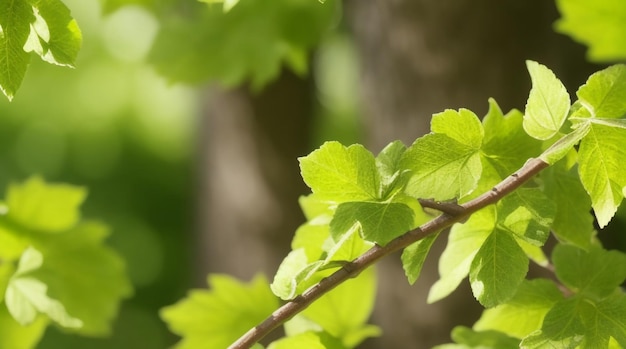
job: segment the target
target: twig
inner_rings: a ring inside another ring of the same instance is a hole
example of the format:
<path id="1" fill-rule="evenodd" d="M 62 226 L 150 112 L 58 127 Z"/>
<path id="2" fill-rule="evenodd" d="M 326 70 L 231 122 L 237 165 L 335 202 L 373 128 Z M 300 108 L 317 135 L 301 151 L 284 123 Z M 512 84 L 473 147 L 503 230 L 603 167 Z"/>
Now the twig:
<path id="1" fill-rule="evenodd" d="M 441 210 L 445 213 L 440 215 L 419 227 L 396 238 L 384 246 L 376 245 L 359 257 L 348 263 L 331 275 L 325 278 L 299 296 L 283 305 L 261 323 L 248 331 L 229 347 L 229 349 L 245 349 L 249 348 L 272 331 L 307 307 L 314 301 L 333 289 L 344 281 L 356 276 L 365 269 L 387 255 L 394 253 L 429 235 L 446 228 L 485 207 L 496 202 L 519 187 L 549 165 L 540 159 L 530 158 L 524 166 L 495 186 L 491 190 L 472 200 L 459 206 L 454 212 L 448 212 Z"/>

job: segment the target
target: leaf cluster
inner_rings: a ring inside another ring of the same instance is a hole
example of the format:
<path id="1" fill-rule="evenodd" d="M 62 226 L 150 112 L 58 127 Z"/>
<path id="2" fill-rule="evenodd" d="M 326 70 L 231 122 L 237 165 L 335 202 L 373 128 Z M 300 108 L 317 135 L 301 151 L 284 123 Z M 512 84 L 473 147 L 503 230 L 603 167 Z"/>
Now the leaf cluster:
<path id="1" fill-rule="evenodd" d="M 112 319 L 116 314 L 120 300 L 129 296 L 132 292 L 121 258 L 102 243 L 108 234 L 108 229 L 101 223 L 81 219 L 79 209 L 86 196 L 86 192 L 83 188 L 60 184 L 48 184 L 38 177 L 34 177 L 20 184 L 13 184 L 8 188 L 5 201 L 0 204 L 2 211 L 0 218 L 0 348 L 34 348 L 48 325 L 53 324 L 67 331 L 89 336 L 103 336 L 110 333 Z"/>

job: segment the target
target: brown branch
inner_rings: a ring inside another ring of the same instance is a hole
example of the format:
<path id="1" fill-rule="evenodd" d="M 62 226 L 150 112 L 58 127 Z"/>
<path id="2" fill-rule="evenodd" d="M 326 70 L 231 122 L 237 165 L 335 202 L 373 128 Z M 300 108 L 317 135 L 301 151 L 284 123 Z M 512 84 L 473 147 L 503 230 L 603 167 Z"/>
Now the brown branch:
<path id="1" fill-rule="evenodd" d="M 307 307 L 314 301 L 348 279 L 355 277 L 361 272 L 381 258 L 400 250 L 429 235 L 446 228 L 485 207 L 496 202 L 519 187 L 549 165 L 540 159 L 533 158 L 528 160 L 524 166 L 495 186 L 491 190 L 472 200 L 459 206 L 453 213 L 443 211 L 444 213 L 419 227 L 396 238 L 384 246 L 376 245 L 351 262 L 347 263 L 340 269 L 306 291 L 301 295 L 283 305 L 261 323 L 248 331 L 229 347 L 229 349 L 244 349 L 249 348 L 272 331 Z"/>

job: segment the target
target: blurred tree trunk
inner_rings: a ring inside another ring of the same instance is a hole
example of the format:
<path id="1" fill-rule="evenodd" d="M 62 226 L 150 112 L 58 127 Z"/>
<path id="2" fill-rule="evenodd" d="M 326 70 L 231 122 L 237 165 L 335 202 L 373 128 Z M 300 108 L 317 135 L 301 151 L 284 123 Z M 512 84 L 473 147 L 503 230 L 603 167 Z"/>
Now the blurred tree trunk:
<path id="1" fill-rule="evenodd" d="M 466 0 L 446 1 L 418 0 L 348 0 L 345 12 L 358 47 L 362 70 L 362 95 L 364 115 L 369 132 L 367 143 L 369 150 L 378 151 L 392 140 L 399 139 L 409 145 L 416 138 L 429 131 L 429 121 L 432 114 L 448 108 L 469 108 L 481 116 L 487 112 L 487 99 L 494 96 L 505 113 L 512 108 L 523 109 L 531 85 L 524 62 L 528 58 L 550 66 L 571 90 L 580 85 L 593 69 L 584 63 L 583 50 L 566 38 L 553 32 L 552 23 L 558 17 L 552 0 Z M 480 311 L 466 283 L 449 299 L 429 306 L 425 302 L 430 285 L 438 278 L 435 262 L 445 246 L 446 235 L 442 235 L 431 253 L 431 257 L 415 286 L 409 287 L 397 257 L 386 260 L 379 265 L 380 285 L 374 321 L 383 327 L 383 338 L 368 341 L 371 348 L 428 348 L 448 341 L 451 327 L 462 324 L 471 325 L 477 318 Z"/>
<path id="2" fill-rule="evenodd" d="M 262 272 L 269 277 L 273 276 L 279 264 L 290 249 L 290 242 L 295 230 L 304 220 L 297 202 L 298 197 L 307 191 L 299 174 L 297 157 L 305 155 L 309 147 L 309 127 L 312 110 L 311 80 L 298 78 L 289 73 L 283 73 L 280 78 L 265 88 L 261 93 L 255 94 L 244 88 L 233 90 L 212 89 L 209 93 L 202 132 L 199 176 L 201 191 L 199 206 L 200 242 L 196 247 L 199 261 L 195 264 L 207 268 L 196 273 L 203 279 L 198 281 L 198 285 L 205 285 L 204 278 L 207 272 L 227 273 L 247 281 L 254 275 Z"/>

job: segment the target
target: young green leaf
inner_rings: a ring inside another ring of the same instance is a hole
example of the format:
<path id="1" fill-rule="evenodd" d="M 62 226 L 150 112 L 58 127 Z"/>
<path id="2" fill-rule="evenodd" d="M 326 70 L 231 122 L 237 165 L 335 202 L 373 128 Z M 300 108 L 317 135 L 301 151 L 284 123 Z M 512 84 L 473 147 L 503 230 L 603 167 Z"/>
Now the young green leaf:
<path id="1" fill-rule="evenodd" d="M 587 135 L 591 128 L 590 123 L 583 123 L 578 125 L 576 129 L 559 139 L 540 155 L 540 159 L 551 165 L 556 163 L 563 158 Z"/>
<path id="2" fill-rule="evenodd" d="M 43 232 L 59 233 L 71 228 L 80 220 L 80 207 L 86 197 L 87 193 L 84 188 L 62 184 L 47 184 L 39 177 L 33 177 L 20 184 L 13 184 L 9 186 L 6 196 L 6 204 L 8 208 L 8 213 L 6 217 L 15 223 L 27 228 Z"/>
<path id="3" fill-rule="evenodd" d="M 544 279 L 536 279 L 532 280 L 525 280 L 519 287 L 514 297 L 507 302 L 492 308 L 484 310 L 479 320 L 474 324 L 473 329 L 477 331 L 495 330 L 516 338 L 523 338 L 535 331 L 541 328 L 546 313 L 553 307 L 555 303 L 563 299 L 563 295 L 555 284 L 551 281 Z"/>
<path id="4" fill-rule="evenodd" d="M 411 172 L 401 168 L 401 163 L 402 157 L 407 148 L 401 141 L 395 141 L 386 146 L 378 155 L 376 158 L 376 164 L 380 178 L 381 185 L 379 198 L 387 199 L 395 195 L 399 191 L 403 190 Z"/>
<path id="5" fill-rule="evenodd" d="M 277 271 L 273 281 L 270 286 L 273 293 L 277 296 L 284 300 L 293 299 L 297 294 L 297 284 L 296 275 L 309 265 L 307 256 L 304 248 L 299 248 L 293 250 L 284 258 Z"/>
<path id="6" fill-rule="evenodd" d="M 68 8 L 60 0 L 27 0 L 32 6 L 35 17 L 35 21 L 31 26 L 31 31 L 29 39 L 25 47 L 26 52 L 32 50 L 38 54 L 43 60 L 53 64 L 64 66 L 73 67 L 81 45 L 82 37 L 80 30 L 76 22 L 72 17 Z"/>
<path id="7" fill-rule="evenodd" d="M 570 165 L 565 161 L 561 161 L 543 171 L 541 178 L 544 184 L 545 193 L 556 205 L 556 212 L 552 229 L 558 239 L 561 241 L 573 244 L 581 248 L 586 249 L 590 246 L 594 234 L 593 217 L 590 213 L 591 211 L 591 202 L 582 185 L 578 176 L 577 167 Z"/>
<path id="8" fill-rule="evenodd" d="M 557 31 L 568 35 L 577 41 L 590 46 L 587 55 L 590 60 L 607 62 L 620 60 L 626 57 L 626 35 L 624 28 L 623 20 L 626 16 L 626 3 L 620 1 L 604 0 L 585 1 L 569 0 L 557 0 L 556 2 L 562 17 L 556 23 L 555 27 Z"/>
<path id="9" fill-rule="evenodd" d="M 100 336 L 110 333 L 112 320 L 117 313 L 118 307 L 121 299 L 126 298 L 132 294 L 132 288 L 129 280 L 125 273 L 124 263 L 117 253 L 102 243 L 109 233 L 108 228 L 99 223 L 84 221 L 65 233 L 53 235 L 44 235 L 33 241 L 33 245 L 43 254 L 43 265 L 29 274 L 47 286 L 49 296 L 60 301 L 70 314 L 82 322 L 82 327 L 71 330 L 83 335 Z"/>
<path id="10" fill-rule="evenodd" d="M 489 187 L 484 190 L 488 190 L 494 185 L 521 167 L 529 158 L 537 156 L 541 151 L 541 142 L 536 139 L 529 136 L 523 129 L 523 114 L 519 111 L 514 109 L 504 115 L 497 103 L 494 99 L 489 99 L 489 109 L 483 120 L 484 133 L 485 133 L 482 149 L 483 167 L 487 164 L 495 169 L 499 176 L 491 179 L 481 177 L 481 185 L 485 179 L 489 180 L 483 184 Z"/>
<path id="11" fill-rule="evenodd" d="M 470 280 L 473 293 L 479 302 L 486 307 L 492 307 L 505 302 L 513 297 L 519 286 L 524 279 L 528 270 L 528 258 L 512 236 L 507 231 L 494 230 L 487 238 L 476 254 L 470 267 Z"/>
<path id="12" fill-rule="evenodd" d="M 413 209 L 406 204 L 393 202 L 389 203 L 379 202 L 347 202 L 339 205 L 337 209 L 334 217 L 330 224 L 330 229 L 331 235 L 335 240 L 339 240 L 341 236 L 351 229 L 354 224 L 358 223 L 365 240 L 373 242 L 383 246 L 396 237 L 414 228 L 415 215 Z"/>
<path id="13" fill-rule="evenodd" d="M 593 125 L 589 132 L 581 142 L 579 150 L 579 169 L 580 179 L 585 189 L 589 193 L 596 217 L 601 228 L 608 224 L 617 210 L 623 198 L 623 189 L 626 185 L 626 149 L 620 144 L 626 136 L 626 130 L 599 125 Z"/>
<path id="14" fill-rule="evenodd" d="M 493 229 L 495 224 L 495 206 L 489 206 L 472 215 L 464 224 L 455 224 L 450 231 L 448 239 L 448 244 L 441 256 L 439 260 L 439 269 L 440 279 L 433 284 L 431 288 L 427 299 L 428 303 L 432 303 L 444 298 L 454 291 L 465 277 L 468 275 L 474 257 Z"/>
<path id="15" fill-rule="evenodd" d="M 349 348 L 355 347 L 366 338 L 379 335 L 381 331 L 376 327 L 366 323 L 370 316 L 373 309 L 376 292 L 376 277 L 374 269 L 366 269 L 358 277 L 345 282 L 315 302 L 302 312 L 302 316 L 318 324 L 333 337 L 340 339 Z"/>
<path id="16" fill-rule="evenodd" d="M 595 302 L 587 298 L 577 296 L 560 301 L 546 314 L 542 329 L 525 338 L 522 342 L 521 348 L 527 349 L 542 348 L 574 348 L 578 347 L 585 348 L 608 348 L 611 337 L 623 348 L 626 344 L 626 296 L 622 294 L 614 294 L 608 298 Z"/>
<path id="17" fill-rule="evenodd" d="M 437 114 L 433 115 L 431 122 L 431 131 L 438 134 L 444 134 L 460 143 L 472 148 L 477 149 L 481 147 L 484 136 L 483 126 L 477 116 L 470 110 L 461 108 L 459 111 L 449 109 Z"/>
<path id="18" fill-rule="evenodd" d="M 557 276 L 561 282 L 574 292 L 580 293 L 592 298 L 597 299 L 603 298 L 608 296 L 615 291 L 618 286 L 626 279 L 626 254 L 618 251 L 607 251 L 599 247 L 593 247 L 586 251 L 573 246 L 559 244 L 555 247 L 552 257 L 555 267 Z"/>
<path id="19" fill-rule="evenodd" d="M 427 255 L 432 245 L 440 233 L 436 233 L 428 236 L 412 244 L 404 249 L 401 256 L 404 271 L 408 279 L 409 284 L 413 285 L 419 277 Z"/>
<path id="20" fill-rule="evenodd" d="M 261 276 L 257 276 L 248 284 L 244 284 L 228 276 L 218 275 L 210 275 L 207 281 L 212 290 L 191 290 L 186 298 L 173 305 L 163 308 L 160 313 L 161 318 L 166 322 L 171 331 L 183 337 L 174 348 L 180 349 L 226 348 L 249 329 L 256 325 L 272 313 L 279 305 L 277 300 L 271 292 L 265 279 Z"/>
<path id="21" fill-rule="evenodd" d="M 37 344 L 40 340 L 44 333 L 49 321 L 45 316 L 39 316 L 31 324 L 24 326 L 15 321 L 6 308 L 5 304 L 0 303 L 0 348 L 23 349 L 30 349 L 35 348 Z"/>
<path id="22" fill-rule="evenodd" d="M 551 70 L 543 65 L 533 61 L 527 61 L 526 64 L 532 80 L 532 87 L 526 104 L 526 108 L 523 126 L 527 133 L 533 137 L 542 140 L 546 140 L 551 138 L 558 133 L 566 118 L 570 107 L 570 98 L 564 86 Z"/>
<path id="23" fill-rule="evenodd" d="M 406 190 L 407 194 L 417 198 L 432 198 L 438 200 L 448 200 L 465 196 L 474 190 L 482 171 L 480 156 L 479 152 L 484 135 L 482 126 L 475 114 L 468 110 L 462 109 L 458 111 L 448 110 L 433 116 L 431 127 L 434 133 L 421 137 L 405 152 L 400 166 L 412 171 Z"/>
<path id="24" fill-rule="evenodd" d="M 520 188 L 504 198 L 497 204 L 498 211 L 498 228 L 512 233 L 528 242 L 537 246 L 542 246 L 548 238 L 550 231 L 556 212 L 556 208 L 553 202 L 538 188 Z"/>
<path id="25" fill-rule="evenodd" d="M 10 101 L 13 98 L 21 84 L 30 61 L 30 54 L 26 53 L 23 48 L 29 36 L 30 30 L 30 25 L 35 19 L 32 8 L 26 1 L 21 0 L 19 1 L 5 1 L 0 4 L 0 26 L 2 29 L 2 34 L 0 37 L 0 88 Z"/>
<path id="26" fill-rule="evenodd" d="M 318 199 L 328 200 L 338 202 L 371 200 L 378 197 L 379 187 L 379 179 L 374 156 L 361 145 L 353 145 L 347 148 L 337 142 L 326 142 L 321 147 L 305 157 L 299 159 L 302 176 L 305 182 L 312 190 Z"/>
<path id="27" fill-rule="evenodd" d="M 412 174 L 406 189 L 407 194 L 417 198 L 431 198 L 442 201 L 462 197 L 472 192 L 476 186 L 482 170 L 478 149 L 467 146 L 443 134 L 429 134 L 417 140 L 407 151 L 403 160 L 403 166 L 411 170 Z"/>
<path id="28" fill-rule="evenodd" d="M 593 118 L 620 118 L 626 115 L 626 104 L 624 101 L 626 98 L 626 65 L 621 64 L 614 65 L 591 75 L 588 79 L 585 84 L 578 89 L 577 95 L 582 105 L 589 110 Z"/>
<path id="29" fill-rule="evenodd" d="M 10 280 L 6 292 L 5 300 L 8 311 L 19 324 L 24 325 L 30 325 L 35 321 L 39 313 L 45 314 L 51 319 L 60 325 L 67 328 L 79 328 L 83 326 L 83 322 L 69 314 L 62 303 L 48 295 L 48 286 L 44 283 L 30 275 L 34 271 L 40 268 L 43 262 L 43 257 L 41 253 L 35 249 L 31 247 L 24 252 L 15 273 Z"/>

